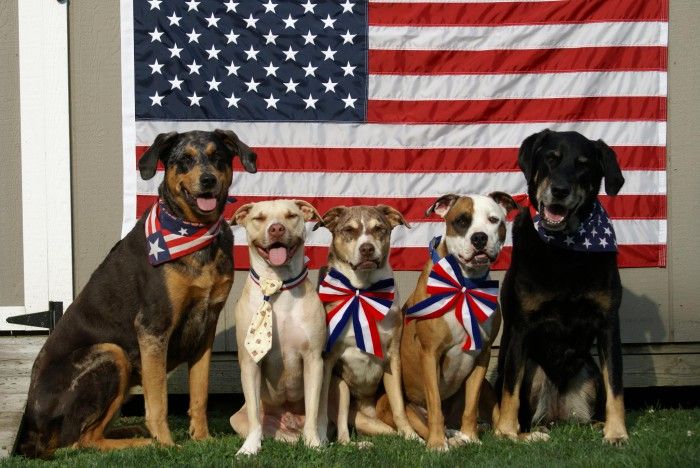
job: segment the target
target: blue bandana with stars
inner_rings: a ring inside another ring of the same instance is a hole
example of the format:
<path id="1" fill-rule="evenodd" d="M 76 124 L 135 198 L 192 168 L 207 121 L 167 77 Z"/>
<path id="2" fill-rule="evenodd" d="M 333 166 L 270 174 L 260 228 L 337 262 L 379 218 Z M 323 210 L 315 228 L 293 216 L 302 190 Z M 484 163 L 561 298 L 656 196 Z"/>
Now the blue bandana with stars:
<path id="1" fill-rule="evenodd" d="M 607 213 L 597 199 L 589 216 L 582 222 L 577 231 L 573 232 L 559 231 L 548 231 L 542 225 L 541 220 L 541 216 L 538 212 L 532 220 L 541 240 L 549 245 L 560 248 L 571 250 L 586 252 L 617 252 L 617 245 L 615 233 L 610 219 Z"/>

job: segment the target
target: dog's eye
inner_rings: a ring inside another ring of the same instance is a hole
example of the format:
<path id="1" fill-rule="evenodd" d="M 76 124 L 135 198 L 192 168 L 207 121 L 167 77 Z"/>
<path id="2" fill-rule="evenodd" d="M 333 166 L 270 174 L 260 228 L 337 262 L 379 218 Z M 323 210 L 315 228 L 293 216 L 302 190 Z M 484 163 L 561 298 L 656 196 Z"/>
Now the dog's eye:
<path id="1" fill-rule="evenodd" d="M 495 224 L 499 222 L 500 221 L 498 217 L 494 216 L 489 216 L 488 219 L 489 222 L 493 224 Z"/>
<path id="2" fill-rule="evenodd" d="M 374 234 L 375 234 L 378 236 L 383 236 L 387 231 L 384 227 L 380 226 L 376 226 L 373 230 Z"/>
<path id="3" fill-rule="evenodd" d="M 356 230 L 356 228 L 352 226 L 346 226 L 342 228 L 341 231 L 342 232 L 346 234 L 354 234 Z"/>
<path id="4" fill-rule="evenodd" d="M 263 215 L 258 215 L 253 218 L 252 219 L 252 220 L 257 222 L 261 222 L 265 221 L 266 217 Z"/>
<path id="5" fill-rule="evenodd" d="M 285 218 L 289 220 L 295 219 L 299 217 L 297 214 L 293 213 L 290 212 L 285 215 Z"/>

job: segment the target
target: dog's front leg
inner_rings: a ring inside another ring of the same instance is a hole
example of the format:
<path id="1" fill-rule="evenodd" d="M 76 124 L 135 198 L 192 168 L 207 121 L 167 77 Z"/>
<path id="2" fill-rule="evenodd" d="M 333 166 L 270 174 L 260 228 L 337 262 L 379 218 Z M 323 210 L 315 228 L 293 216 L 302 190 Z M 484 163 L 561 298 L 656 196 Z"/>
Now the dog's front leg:
<path id="1" fill-rule="evenodd" d="M 329 394 L 332 377 L 332 371 L 337 361 L 338 354 L 332 351 L 328 353 L 323 361 L 323 377 L 319 403 L 318 418 L 318 428 L 320 440 L 323 444 L 327 443 L 328 437 L 328 416 Z M 338 429 L 340 436 L 340 426 Z M 338 411 L 341 411 L 340 406 Z"/>
<path id="2" fill-rule="evenodd" d="M 188 412 L 190 419 L 189 434 L 193 440 L 201 440 L 209 437 L 209 433 L 206 413 L 207 409 L 209 376 L 212 348 L 216 328 L 215 323 L 206 339 L 206 347 L 200 356 L 195 359 L 188 362 L 189 370 L 188 378 L 189 384 L 190 404 Z"/>
<path id="3" fill-rule="evenodd" d="M 320 353 L 309 350 L 304 354 L 303 359 L 305 418 L 305 422 L 303 431 L 305 444 L 310 447 L 319 447 L 322 445 L 318 430 L 319 408 L 321 405 L 327 407 L 327 391 L 326 394 L 326 401 L 321 401 L 321 391 L 323 384 L 324 365 Z"/>
<path id="4" fill-rule="evenodd" d="M 438 375 L 437 350 L 433 349 L 423 349 L 421 352 L 421 367 L 423 372 L 424 386 L 424 393 L 428 415 L 428 422 L 429 436 L 427 442 L 428 448 L 436 450 L 445 451 L 448 447 L 445 435 L 444 418 L 442 411 L 438 382 Z"/>
<path id="5" fill-rule="evenodd" d="M 389 369 L 383 374 L 383 381 L 388 400 L 391 408 L 393 420 L 400 435 L 408 439 L 421 440 L 411 425 L 407 417 L 405 407 L 405 402 L 403 397 L 401 377 L 400 343 L 401 337 L 401 329 L 395 335 L 391 345 L 391 356 L 389 360 Z"/>
<path id="6" fill-rule="evenodd" d="M 474 367 L 465 382 L 464 405 L 460 431 L 451 438 L 450 442 L 456 444 L 479 443 L 477 422 L 480 394 L 481 390 L 490 361 L 491 350 L 490 345 L 483 349 L 477 357 Z"/>
<path id="7" fill-rule="evenodd" d="M 520 403 L 520 391 L 524 374 L 524 364 L 525 358 L 522 346 L 521 340 L 513 336 L 506 349 L 501 350 L 505 355 L 503 370 L 503 383 L 502 394 L 500 404 L 500 413 L 495 432 L 497 436 L 509 438 L 514 440 L 518 438 L 519 429 L 518 414 Z"/>
<path id="8" fill-rule="evenodd" d="M 167 421 L 167 374 L 166 370 L 167 350 L 167 337 L 140 333 L 138 339 L 141 356 L 142 376 L 142 384 L 144 393 L 146 425 L 151 434 L 159 443 L 169 446 L 174 445 Z"/>
<path id="9" fill-rule="evenodd" d="M 263 435 L 261 416 L 261 400 L 260 396 L 261 388 L 261 370 L 259 365 L 250 356 L 243 346 L 238 345 L 241 370 L 241 382 L 244 395 L 248 424 L 248 428 L 247 437 L 236 455 L 253 455 L 258 453 L 260 449 Z"/>
<path id="10" fill-rule="evenodd" d="M 618 310 L 609 311 L 608 325 L 599 335 L 597 339 L 598 343 L 599 357 L 606 395 L 604 439 L 608 444 L 619 445 L 626 442 L 628 438 L 625 422 L 625 414 L 623 394 L 622 372 L 623 374 Z"/>

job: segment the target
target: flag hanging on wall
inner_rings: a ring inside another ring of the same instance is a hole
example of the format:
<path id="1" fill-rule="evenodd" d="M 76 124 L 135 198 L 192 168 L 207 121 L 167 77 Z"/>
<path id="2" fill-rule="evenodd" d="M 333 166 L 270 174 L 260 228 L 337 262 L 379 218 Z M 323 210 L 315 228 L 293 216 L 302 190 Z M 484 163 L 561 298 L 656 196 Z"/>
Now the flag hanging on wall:
<path id="1" fill-rule="evenodd" d="M 386 203 L 398 208 L 414 227 L 394 229 L 392 261 L 396 269 L 420 269 L 427 258 L 428 241 L 444 229 L 439 219 L 424 218 L 425 209 L 444 193 L 487 193 L 498 189 L 524 198 L 525 181 L 517 166 L 517 148 L 527 136 L 542 129 L 577 130 L 592 139 L 603 139 L 616 150 L 626 182 L 617 198 L 601 194 L 601 202 L 611 216 L 617 234 L 621 267 L 663 267 L 666 261 L 666 137 L 668 0 L 392 1 L 253 0 L 121 0 L 124 169 L 124 234 L 156 200 L 162 172 L 148 182 L 139 178 L 136 162 L 159 133 L 169 131 L 232 129 L 258 153 L 258 174 L 244 173 L 236 160 L 231 194 L 238 199 L 229 212 L 244 203 L 273 198 L 301 198 L 313 203 L 321 212 L 338 205 Z M 330 236 L 325 229 L 309 232 L 306 249 L 313 268 L 324 263 Z M 237 267 L 248 267 L 244 230 L 234 228 Z M 510 249 L 506 246 L 497 267 L 507 267 Z"/>

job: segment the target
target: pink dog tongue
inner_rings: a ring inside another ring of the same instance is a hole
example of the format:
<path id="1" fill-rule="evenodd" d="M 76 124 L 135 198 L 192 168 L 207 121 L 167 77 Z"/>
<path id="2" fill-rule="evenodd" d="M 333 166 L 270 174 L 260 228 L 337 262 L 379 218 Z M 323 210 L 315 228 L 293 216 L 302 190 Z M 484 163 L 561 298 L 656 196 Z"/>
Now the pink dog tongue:
<path id="1" fill-rule="evenodd" d="M 277 247 L 275 248 L 271 248 L 268 253 L 270 262 L 273 265 L 278 266 L 282 265 L 286 262 L 287 258 L 287 249 L 284 247 Z"/>
<path id="2" fill-rule="evenodd" d="M 200 210 L 205 211 L 211 211 L 215 209 L 216 207 L 217 202 L 216 198 L 206 198 L 198 197 L 196 200 L 197 205 Z"/>
<path id="3" fill-rule="evenodd" d="M 565 213 L 557 213 L 552 210 L 548 207 L 545 207 L 545 214 L 547 219 L 554 222 L 559 222 L 564 219 Z"/>

